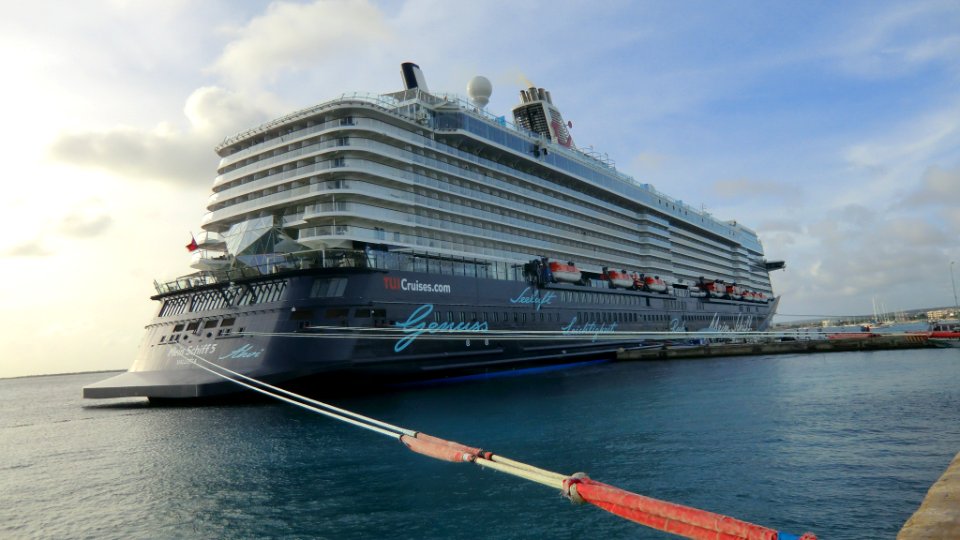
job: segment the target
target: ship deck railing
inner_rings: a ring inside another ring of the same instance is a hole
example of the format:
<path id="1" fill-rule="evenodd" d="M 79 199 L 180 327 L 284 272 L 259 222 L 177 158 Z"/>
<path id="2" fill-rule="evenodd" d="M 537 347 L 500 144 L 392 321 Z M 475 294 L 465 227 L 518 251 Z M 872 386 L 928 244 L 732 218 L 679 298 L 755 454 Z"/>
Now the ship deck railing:
<path id="1" fill-rule="evenodd" d="M 345 250 L 312 250 L 301 252 L 255 256 L 247 262 L 235 259 L 233 268 L 202 271 L 165 282 L 153 281 L 158 295 L 165 295 L 195 288 L 314 269 L 358 269 L 419 272 L 431 274 L 517 281 L 524 281 L 523 264 L 509 261 L 485 260 L 415 251 Z"/>

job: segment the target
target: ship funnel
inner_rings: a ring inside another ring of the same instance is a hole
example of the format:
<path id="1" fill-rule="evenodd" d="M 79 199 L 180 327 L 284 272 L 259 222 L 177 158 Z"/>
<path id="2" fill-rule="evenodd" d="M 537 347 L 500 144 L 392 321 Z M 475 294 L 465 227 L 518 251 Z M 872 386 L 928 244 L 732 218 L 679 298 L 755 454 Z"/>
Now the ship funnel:
<path id="1" fill-rule="evenodd" d="M 429 93 L 425 80 L 425 77 L 417 64 L 410 62 L 401 63 L 401 69 L 404 85 L 407 90 L 416 89 Z"/>
<path id="2" fill-rule="evenodd" d="M 531 86 L 525 90 L 520 91 L 521 103 L 513 109 L 514 118 L 517 125 L 545 137 L 546 139 L 565 147 L 573 147 L 573 140 L 559 111 L 553 104 L 550 92 L 544 89 Z"/>

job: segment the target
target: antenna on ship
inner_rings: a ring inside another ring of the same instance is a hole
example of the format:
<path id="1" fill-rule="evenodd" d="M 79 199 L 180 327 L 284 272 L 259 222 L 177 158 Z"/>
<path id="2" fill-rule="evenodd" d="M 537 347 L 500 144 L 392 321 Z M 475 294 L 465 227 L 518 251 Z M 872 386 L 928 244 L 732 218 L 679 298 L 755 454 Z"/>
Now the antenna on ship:
<path id="1" fill-rule="evenodd" d="M 481 110 L 489 103 L 489 99 L 492 94 L 492 83 L 485 77 L 479 75 L 472 78 L 467 85 L 467 93 L 472 102 Z"/>

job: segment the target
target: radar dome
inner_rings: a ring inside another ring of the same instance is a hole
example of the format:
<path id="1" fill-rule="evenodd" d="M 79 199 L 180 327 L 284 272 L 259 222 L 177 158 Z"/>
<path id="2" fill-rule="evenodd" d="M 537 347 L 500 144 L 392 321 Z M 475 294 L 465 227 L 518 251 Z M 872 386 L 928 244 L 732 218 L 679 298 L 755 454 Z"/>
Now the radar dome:
<path id="1" fill-rule="evenodd" d="M 467 93 L 474 104 L 480 108 L 484 107 L 489 103 L 489 99 L 492 94 L 492 83 L 486 77 L 480 76 L 475 76 L 468 82 L 467 89 Z"/>

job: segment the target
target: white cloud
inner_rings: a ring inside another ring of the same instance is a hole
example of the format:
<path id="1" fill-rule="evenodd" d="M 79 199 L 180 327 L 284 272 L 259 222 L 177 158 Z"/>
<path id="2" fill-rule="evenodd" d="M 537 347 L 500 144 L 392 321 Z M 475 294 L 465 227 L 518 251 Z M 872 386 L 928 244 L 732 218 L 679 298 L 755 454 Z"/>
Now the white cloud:
<path id="1" fill-rule="evenodd" d="M 940 63 L 956 67 L 960 61 L 960 12 L 955 1 L 947 0 L 934 1 L 921 1 L 897 4 L 895 8 L 871 10 L 857 24 L 849 26 L 846 36 L 836 45 L 835 54 L 839 57 L 841 67 L 849 73 L 874 78 L 884 78 L 897 77 L 931 63 Z"/>
<path id="2" fill-rule="evenodd" d="M 914 191 L 907 196 L 904 201 L 904 206 L 922 206 L 926 205 L 945 206 L 956 208 L 960 199 L 960 165 L 953 168 L 944 168 L 935 165 L 930 167 L 925 171 L 921 180 Z"/>
<path id="3" fill-rule="evenodd" d="M 255 125 L 273 115 L 259 106 L 256 100 L 216 87 L 200 87 L 187 98 L 184 113 L 191 124 L 183 131 L 168 123 L 163 123 L 149 130 L 132 127 L 120 127 L 105 131 L 62 133 L 51 144 L 50 153 L 55 160 L 75 165 L 103 169 L 121 176 L 170 182 L 200 188 L 209 186 L 217 161 L 213 148 L 224 137 Z"/>
<path id="4" fill-rule="evenodd" d="M 713 183 L 712 190 L 719 198 L 732 199 L 747 199 L 755 203 L 758 198 L 778 199 L 796 203 L 802 195 L 802 190 L 796 186 L 779 182 L 754 180 L 742 178 L 731 180 L 720 180 Z"/>
<path id="5" fill-rule="evenodd" d="M 325 60 L 343 58 L 353 63 L 365 57 L 367 53 L 384 49 L 392 34 L 381 11 L 366 0 L 329 0 L 305 4 L 278 2 L 271 3 L 265 14 L 254 18 L 241 28 L 232 29 L 236 39 L 227 44 L 214 66 L 215 71 L 233 84 L 242 87 L 255 87 L 264 82 L 274 82 L 279 75 L 293 73 L 310 68 L 314 69 Z M 355 63 L 353 69 L 363 69 L 362 63 Z"/>
<path id="6" fill-rule="evenodd" d="M 112 217 L 106 213 L 100 200 L 92 200 L 81 203 L 63 217 L 58 225 L 57 230 L 61 235 L 77 238 L 92 238 L 104 233 L 113 223 Z"/>
<path id="7" fill-rule="evenodd" d="M 62 217 L 50 216 L 44 219 L 35 219 L 31 237 L 27 239 L 10 238 L 16 242 L 0 251 L 0 257 L 48 257 L 58 252 L 55 248 L 62 246 L 66 240 L 85 240 L 94 239 L 106 233 L 114 224 L 114 220 L 101 200 L 95 198 L 72 204 L 65 212 Z"/>

